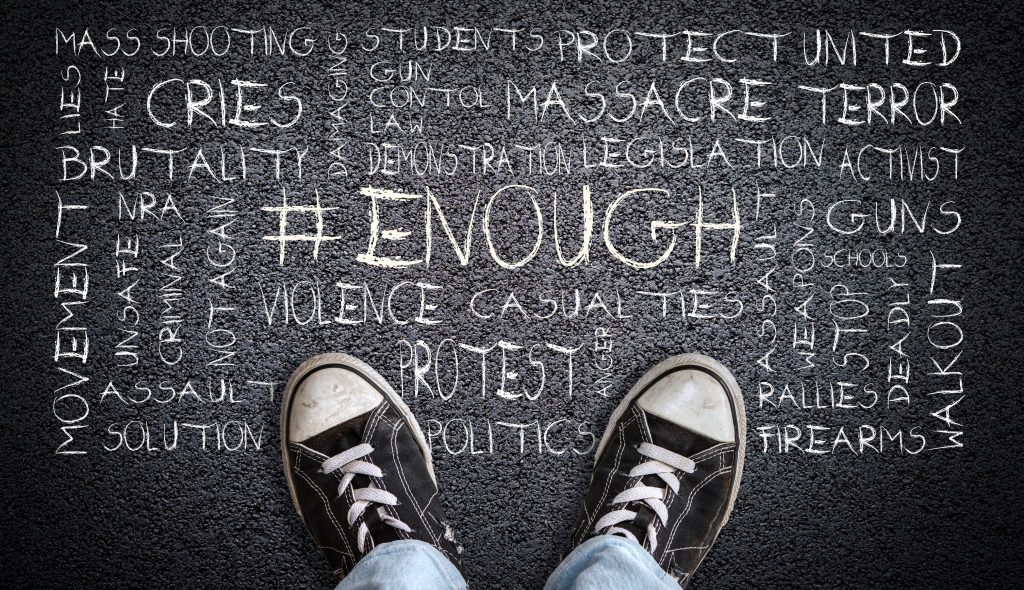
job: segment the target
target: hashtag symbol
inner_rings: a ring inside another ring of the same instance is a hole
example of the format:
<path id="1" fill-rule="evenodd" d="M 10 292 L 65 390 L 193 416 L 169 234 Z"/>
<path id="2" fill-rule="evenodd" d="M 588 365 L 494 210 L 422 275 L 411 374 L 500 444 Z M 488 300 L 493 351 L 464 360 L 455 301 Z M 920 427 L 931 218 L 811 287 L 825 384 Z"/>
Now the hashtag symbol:
<path id="1" fill-rule="evenodd" d="M 279 219 L 279 230 L 278 235 L 263 236 L 264 240 L 275 241 L 279 242 L 279 264 L 283 266 L 285 261 L 286 246 L 287 242 L 313 242 L 313 259 L 317 260 L 321 243 L 325 241 L 339 240 L 340 236 L 325 236 L 323 232 L 324 221 L 323 213 L 337 209 L 337 207 L 321 207 L 319 191 L 315 188 L 315 205 L 289 205 L 288 200 L 287 190 L 282 188 L 282 206 L 261 207 L 263 211 L 278 213 Z M 288 217 L 290 213 L 314 214 L 316 219 L 315 226 L 315 234 L 288 234 Z"/>

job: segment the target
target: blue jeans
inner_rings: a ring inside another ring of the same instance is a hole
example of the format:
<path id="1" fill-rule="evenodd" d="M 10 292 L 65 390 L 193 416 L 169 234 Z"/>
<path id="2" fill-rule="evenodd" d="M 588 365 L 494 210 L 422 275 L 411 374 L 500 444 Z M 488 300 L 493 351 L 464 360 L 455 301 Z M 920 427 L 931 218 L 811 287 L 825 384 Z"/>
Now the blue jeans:
<path id="1" fill-rule="evenodd" d="M 588 540 L 576 548 L 552 573 L 545 586 L 545 590 L 679 590 L 679 586 L 656 562 L 649 553 L 634 541 L 617 536 L 601 535 Z M 455 566 L 430 544 L 416 540 L 401 540 L 380 545 L 367 554 L 338 586 L 336 590 L 464 590 L 468 585 Z"/>

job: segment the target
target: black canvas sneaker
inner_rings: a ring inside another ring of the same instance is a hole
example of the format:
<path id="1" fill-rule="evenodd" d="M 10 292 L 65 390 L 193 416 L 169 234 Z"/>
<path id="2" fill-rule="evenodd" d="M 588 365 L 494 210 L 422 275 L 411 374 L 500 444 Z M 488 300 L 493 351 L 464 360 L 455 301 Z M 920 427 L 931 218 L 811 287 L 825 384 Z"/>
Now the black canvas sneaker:
<path id="1" fill-rule="evenodd" d="M 429 446 L 409 408 L 379 374 L 363 362 L 344 354 L 325 354 L 307 360 L 292 375 L 282 396 L 281 434 L 284 468 L 293 503 L 335 574 L 343 578 L 367 552 L 379 544 L 402 539 L 417 539 L 431 544 L 460 568 L 459 553 L 452 530 L 446 523 L 439 498 Z"/>
<path id="2" fill-rule="evenodd" d="M 595 535 L 610 534 L 630 538 L 641 544 L 669 574 L 685 587 L 729 518 L 738 490 L 743 463 L 745 440 L 745 418 L 742 395 L 735 379 L 725 367 L 713 359 L 699 354 L 685 354 L 666 359 L 645 374 L 616 409 L 597 449 L 595 467 L 583 511 L 571 536 L 573 548 Z"/>

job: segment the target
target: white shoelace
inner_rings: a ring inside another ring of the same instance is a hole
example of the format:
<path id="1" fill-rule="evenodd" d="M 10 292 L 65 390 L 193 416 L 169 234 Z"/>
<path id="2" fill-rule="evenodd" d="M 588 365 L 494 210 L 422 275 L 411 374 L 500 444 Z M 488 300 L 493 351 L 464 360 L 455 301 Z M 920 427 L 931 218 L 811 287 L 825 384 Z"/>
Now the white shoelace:
<path id="1" fill-rule="evenodd" d="M 672 492 L 678 494 L 680 482 L 675 472 L 693 473 L 696 467 L 695 461 L 659 446 L 644 442 L 637 448 L 641 455 L 651 459 L 632 468 L 628 474 L 630 478 L 652 475 L 659 477 Z M 663 525 L 667 524 L 669 516 L 665 501 L 668 492 L 666 488 L 645 485 L 641 478 L 636 484 L 616 495 L 608 506 L 637 502 L 642 502 L 654 512 Z M 643 544 L 632 532 L 617 525 L 633 520 L 638 513 L 625 507 L 605 514 L 595 525 L 594 533 L 614 534 L 626 537 Z M 651 553 L 657 548 L 655 522 L 648 524 L 647 540 Z"/>
<path id="2" fill-rule="evenodd" d="M 362 459 L 370 454 L 374 449 L 369 443 L 363 443 L 329 458 L 322 463 L 321 469 L 322 473 L 331 473 L 339 469 L 343 475 L 338 488 L 338 497 L 344 496 L 345 491 L 352 483 L 356 475 L 363 475 L 380 478 L 384 475 L 380 468 Z M 396 495 L 384 490 L 371 485 L 364 488 L 352 488 L 354 501 L 347 514 L 348 525 L 352 526 L 366 510 L 370 504 L 378 504 L 377 512 L 383 523 L 405 532 L 412 532 L 411 528 L 400 520 L 389 515 L 385 511 L 384 506 L 395 506 L 399 503 Z M 357 541 L 359 550 L 364 553 L 367 551 L 366 542 L 369 532 L 364 520 L 359 526 L 357 533 Z"/>

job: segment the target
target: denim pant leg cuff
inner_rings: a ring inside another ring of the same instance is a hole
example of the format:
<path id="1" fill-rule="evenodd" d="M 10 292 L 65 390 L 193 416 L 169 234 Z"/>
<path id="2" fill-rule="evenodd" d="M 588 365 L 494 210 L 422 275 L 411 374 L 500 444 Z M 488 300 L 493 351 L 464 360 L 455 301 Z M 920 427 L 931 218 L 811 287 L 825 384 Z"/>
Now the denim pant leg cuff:
<path id="1" fill-rule="evenodd" d="M 678 590 L 679 586 L 671 576 L 661 568 L 651 555 L 635 541 L 614 535 L 599 535 L 588 540 L 575 548 L 555 570 L 545 585 L 545 590 L 621 590 L 662 588 L 668 590 Z"/>
<path id="2" fill-rule="evenodd" d="M 436 589 L 466 590 L 467 585 L 459 570 L 441 553 L 433 546 L 423 541 L 410 539 L 394 541 L 377 546 L 359 561 L 350 573 L 337 585 L 336 590 L 409 590 Z"/>

